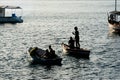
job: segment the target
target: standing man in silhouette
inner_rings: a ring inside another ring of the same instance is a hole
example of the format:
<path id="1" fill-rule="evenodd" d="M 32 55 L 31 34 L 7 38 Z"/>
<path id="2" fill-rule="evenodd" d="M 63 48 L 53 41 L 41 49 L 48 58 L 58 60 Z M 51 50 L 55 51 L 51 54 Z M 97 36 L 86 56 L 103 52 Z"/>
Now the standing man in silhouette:
<path id="1" fill-rule="evenodd" d="M 80 49 L 79 38 L 79 32 L 77 27 L 78 26 L 74 27 L 75 32 L 73 32 L 73 35 L 75 35 L 75 39 L 76 47 L 79 47 Z"/>

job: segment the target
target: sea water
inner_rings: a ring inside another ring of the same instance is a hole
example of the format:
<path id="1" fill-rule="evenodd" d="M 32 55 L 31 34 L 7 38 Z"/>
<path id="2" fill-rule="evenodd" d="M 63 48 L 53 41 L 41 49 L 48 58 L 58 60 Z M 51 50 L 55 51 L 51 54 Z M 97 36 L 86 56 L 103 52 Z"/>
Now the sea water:
<path id="1" fill-rule="evenodd" d="M 114 0 L 1 0 L 0 3 L 2 5 L 7 5 L 18 6 L 22 7 L 21 13 L 16 10 L 6 10 L 6 15 L 10 15 L 10 12 L 14 12 L 14 11 L 19 15 L 21 14 L 24 21 L 23 23 L 13 24 L 0 24 L 0 80 L 119 80 L 120 78 L 120 37 L 118 34 L 114 34 L 109 31 L 109 29 L 107 21 L 107 12 L 114 10 Z M 56 52 L 56 54 L 63 58 L 62 62 L 62 66 L 50 66 L 50 67 L 39 65 L 30 65 L 30 56 L 26 53 L 29 47 L 38 47 L 43 49 L 47 49 L 50 44 Z M 79 59 L 72 57 L 64 55 L 63 54 L 61 44 L 63 42 L 67 44 L 70 36 L 74 37 L 75 36 L 71 33 L 75 30 L 74 29 L 75 26 L 77 26 L 79 31 L 80 40 L 80 44 L 82 48 L 85 48 L 90 50 L 91 51 L 90 55 L 90 59 Z M 118 1 L 118 10 L 120 10 L 120 1 Z"/>

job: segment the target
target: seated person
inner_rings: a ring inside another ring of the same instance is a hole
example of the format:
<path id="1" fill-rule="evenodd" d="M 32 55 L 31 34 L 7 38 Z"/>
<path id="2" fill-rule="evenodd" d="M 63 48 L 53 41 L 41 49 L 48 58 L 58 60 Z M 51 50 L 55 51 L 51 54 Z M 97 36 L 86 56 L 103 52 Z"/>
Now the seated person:
<path id="1" fill-rule="evenodd" d="M 45 53 L 42 57 L 50 59 L 48 58 L 50 58 L 50 54 L 48 48 L 47 50 L 46 48 Z"/>
<path id="2" fill-rule="evenodd" d="M 16 17 L 16 14 L 14 13 L 13 12 L 12 17 Z"/>
<path id="3" fill-rule="evenodd" d="M 72 37 L 70 37 L 70 39 L 68 43 L 70 48 L 72 49 L 76 46 L 74 46 L 74 41 Z"/>
<path id="4" fill-rule="evenodd" d="M 49 45 L 49 52 L 51 56 L 51 58 L 52 58 L 56 57 L 55 52 L 56 51 L 51 48 L 51 45 Z"/>
<path id="5" fill-rule="evenodd" d="M 44 56 L 46 58 L 50 58 L 50 54 L 48 49 L 46 49 L 46 52 Z"/>

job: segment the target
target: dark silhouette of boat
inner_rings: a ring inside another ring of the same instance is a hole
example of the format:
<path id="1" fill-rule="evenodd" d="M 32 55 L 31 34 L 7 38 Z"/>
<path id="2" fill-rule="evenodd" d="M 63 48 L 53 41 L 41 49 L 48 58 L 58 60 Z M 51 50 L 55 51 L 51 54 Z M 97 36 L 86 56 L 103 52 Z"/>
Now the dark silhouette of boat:
<path id="1" fill-rule="evenodd" d="M 86 49 L 81 48 L 77 48 L 71 49 L 70 48 L 67 44 L 62 43 L 63 52 L 65 53 L 69 53 L 67 55 L 73 56 L 79 58 L 85 58 L 89 59 L 90 51 Z"/>
<path id="2" fill-rule="evenodd" d="M 35 47 L 30 47 L 28 51 L 33 60 L 32 61 L 31 63 L 33 64 L 37 64 L 48 65 L 61 65 L 62 58 L 58 57 L 60 56 L 54 55 L 56 56 L 52 58 L 48 58 L 44 57 L 44 56 L 46 52 L 45 50 Z"/>

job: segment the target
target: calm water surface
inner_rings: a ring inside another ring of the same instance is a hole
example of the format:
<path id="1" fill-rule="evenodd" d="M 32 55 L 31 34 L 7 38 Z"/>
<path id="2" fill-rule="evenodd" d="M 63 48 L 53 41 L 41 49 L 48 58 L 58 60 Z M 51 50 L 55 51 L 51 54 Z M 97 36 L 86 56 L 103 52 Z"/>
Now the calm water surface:
<path id="1" fill-rule="evenodd" d="M 53 1 L 47 0 L 1 0 L 0 4 L 9 5 L 19 5 L 23 8 L 22 15 L 23 15 L 24 23 L 20 24 L 0 24 L 0 76 L 0 80 L 116 80 L 120 79 L 120 36 L 115 34 L 110 33 L 109 30 L 107 23 L 107 12 L 113 10 L 114 10 L 114 1 L 112 0 L 51 0 Z M 62 64 L 64 65 L 60 66 L 54 66 L 48 67 L 39 65 L 35 65 L 35 66 L 29 64 L 30 57 L 26 52 L 28 48 L 32 46 L 36 46 L 45 49 L 47 48 L 50 43 L 56 51 L 56 55 L 57 54 L 63 58 Z M 62 55 L 62 51 L 61 44 L 62 42 L 67 43 L 68 40 L 70 36 L 73 36 L 72 33 L 74 29 L 74 26 L 78 26 L 80 34 L 80 39 L 81 47 L 86 48 L 91 50 L 90 58 L 89 60 L 81 59 L 77 59 L 73 57 Z M 118 8 L 120 11 L 120 1 L 118 1 Z"/>

